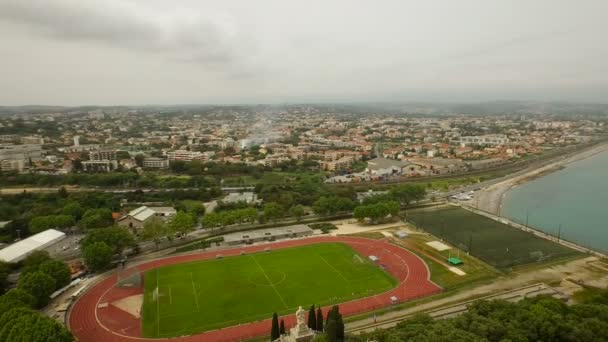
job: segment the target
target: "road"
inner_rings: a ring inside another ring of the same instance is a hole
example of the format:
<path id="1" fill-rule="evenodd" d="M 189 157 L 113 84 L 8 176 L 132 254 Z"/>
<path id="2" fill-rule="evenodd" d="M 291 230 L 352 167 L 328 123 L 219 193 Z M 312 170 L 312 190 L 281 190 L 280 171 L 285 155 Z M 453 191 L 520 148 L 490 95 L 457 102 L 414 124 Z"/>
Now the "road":
<path id="1" fill-rule="evenodd" d="M 385 329 L 393 327 L 402 321 L 410 318 L 419 313 L 423 312 L 436 319 L 450 318 L 467 312 L 469 304 L 481 299 L 490 300 L 502 299 L 512 302 L 516 302 L 525 298 L 534 297 L 540 295 L 548 295 L 560 298 L 566 298 L 564 294 L 549 286 L 543 283 L 538 283 L 531 285 L 525 286 L 515 289 L 471 300 L 463 301 L 456 304 L 446 306 L 435 309 L 427 310 L 416 310 L 415 306 L 411 310 L 407 310 L 405 315 L 389 319 L 373 321 L 373 319 L 367 319 L 346 324 L 346 331 L 352 333 L 371 332 L 379 328 Z"/>

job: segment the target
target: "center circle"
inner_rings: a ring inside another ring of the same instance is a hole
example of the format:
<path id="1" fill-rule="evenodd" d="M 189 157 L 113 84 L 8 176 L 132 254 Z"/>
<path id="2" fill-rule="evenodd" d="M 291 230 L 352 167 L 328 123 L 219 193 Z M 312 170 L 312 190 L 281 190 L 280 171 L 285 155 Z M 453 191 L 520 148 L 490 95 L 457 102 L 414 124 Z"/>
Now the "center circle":
<path id="1" fill-rule="evenodd" d="M 285 273 L 279 270 L 271 269 L 267 269 L 262 272 L 257 272 L 252 274 L 249 278 L 250 282 L 257 286 L 275 286 L 279 284 L 284 281 L 286 277 Z"/>

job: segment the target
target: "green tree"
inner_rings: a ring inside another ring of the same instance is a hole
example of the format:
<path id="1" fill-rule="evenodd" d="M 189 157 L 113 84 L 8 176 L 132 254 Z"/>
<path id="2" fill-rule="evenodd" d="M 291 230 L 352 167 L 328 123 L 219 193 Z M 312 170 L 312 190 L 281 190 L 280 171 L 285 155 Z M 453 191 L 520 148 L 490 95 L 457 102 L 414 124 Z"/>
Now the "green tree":
<path id="1" fill-rule="evenodd" d="M 297 222 L 300 222 L 301 219 L 304 214 L 304 207 L 301 205 L 294 205 L 296 206 L 292 206 L 289 211 L 290 215 L 296 218 Z"/>
<path id="2" fill-rule="evenodd" d="M 58 196 L 61 198 L 67 198 L 69 196 L 68 192 L 65 187 L 61 187 L 58 191 Z"/>
<path id="3" fill-rule="evenodd" d="M 15 322 L 20 318 L 24 316 L 28 316 L 34 313 L 33 311 L 27 308 L 21 307 L 16 308 L 11 308 L 0 316 L 0 342 L 9 342 L 8 337 L 13 327 Z"/>
<path id="4" fill-rule="evenodd" d="M 283 206 L 277 203 L 272 202 L 264 204 L 264 210 L 263 208 L 264 216 L 269 220 L 275 221 L 279 218 L 283 216 L 284 210 Z"/>
<path id="5" fill-rule="evenodd" d="M 61 261 L 57 260 L 48 260 L 40 265 L 38 270 L 52 277 L 55 281 L 55 290 L 63 287 L 69 284 L 71 280 L 71 273 L 69 268 L 67 264 Z"/>
<path id="6" fill-rule="evenodd" d="M 321 215 L 334 215 L 338 213 L 351 211 L 355 205 L 353 201 L 349 198 L 336 196 L 327 197 L 323 196 L 313 203 L 313 209 L 316 214 Z"/>
<path id="7" fill-rule="evenodd" d="M 389 193 L 394 199 L 398 201 L 402 204 L 407 206 L 412 202 L 421 200 L 425 198 L 426 194 L 426 190 L 423 185 L 415 184 L 403 184 L 405 185 L 400 185 L 391 189 Z"/>
<path id="8" fill-rule="evenodd" d="M 320 306 L 317 310 L 316 322 L 316 326 L 315 330 L 319 332 L 323 332 L 323 321 L 324 323 L 323 313 L 321 308 Z"/>
<path id="9" fill-rule="evenodd" d="M 134 158 L 135 164 L 139 167 L 143 167 L 143 162 L 145 158 L 146 157 L 142 154 L 136 154 Z"/>
<path id="10" fill-rule="evenodd" d="M 141 235 L 142 239 L 149 241 L 153 241 L 155 244 L 157 250 L 162 239 L 171 233 L 170 227 L 162 220 L 158 218 L 153 218 L 144 223 Z"/>
<path id="11" fill-rule="evenodd" d="M 50 215 L 48 216 L 38 216 L 31 219 L 29 224 L 30 230 L 34 234 L 50 229 L 59 229 L 61 230 L 75 226 L 75 221 L 73 217 L 68 215 Z"/>
<path id="12" fill-rule="evenodd" d="M 114 254 L 114 249 L 106 244 L 105 242 L 95 242 L 91 244 L 86 246 L 83 251 L 83 255 L 85 262 L 87 266 L 91 271 L 96 272 L 102 270 L 108 269 L 111 265 L 112 258 Z"/>
<path id="13" fill-rule="evenodd" d="M 3 261 L 0 261 L 0 294 L 4 293 L 5 290 L 9 284 L 8 283 L 8 277 L 10 273 L 11 269 L 9 264 Z"/>
<path id="14" fill-rule="evenodd" d="M 184 201 L 180 201 L 176 206 L 177 211 L 184 211 L 191 214 L 196 218 L 205 214 L 205 208 L 204 206 L 200 201 L 190 200 L 182 200 Z"/>
<path id="15" fill-rule="evenodd" d="M 337 342 L 337 324 L 336 320 L 332 319 L 329 319 L 329 315 L 327 322 L 326 320 L 324 332 L 326 337 L 329 342 Z"/>
<path id="16" fill-rule="evenodd" d="M 31 294 L 36 299 L 35 306 L 37 308 L 43 307 L 49 302 L 49 297 L 55 289 L 55 281 L 50 275 L 37 271 L 20 276 L 18 283 L 18 288 Z"/>
<path id="17" fill-rule="evenodd" d="M 398 213 L 400 208 L 398 203 L 394 201 L 387 201 L 385 202 L 380 202 L 372 204 L 359 206 L 353 211 L 353 216 L 360 221 L 367 219 L 371 219 L 373 223 L 378 223 L 380 220 L 385 218 L 390 215 L 395 217 Z"/>
<path id="18" fill-rule="evenodd" d="M 23 263 L 23 267 L 21 273 L 24 274 L 37 271 L 39 270 L 40 265 L 52 259 L 47 251 L 34 251 L 24 259 Z"/>
<path id="19" fill-rule="evenodd" d="M 122 253 L 125 248 L 135 246 L 135 240 L 132 234 L 126 229 L 122 227 L 115 226 L 107 228 L 90 230 L 81 242 L 81 245 L 84 249 L 88 246 L 97 242 L 104 242 L 108 246 L 112 247 L 114 253 Z"/>
<path id="20" fill-rule="evenodd" d="M 334 305 L 328 313 L 325 325 L 325 334 L 330 342 L 339 342 L 344 341 L 344 325 L 341 313 L 339 311 L 339 307 Z"/>
<path id="21" fill-rule="evenodd" d="M 33 295 L 26 291 L 18 288 L 13 288 L 0 297 L 0 305 L 6 304 L 8 307 L 13 308 L 22 307 L 33 308 L 36 304 L 36 299 Z"/>
<path id="22" fill-rule="evenodd" d="M 78 158 L 72 161 L 72 163 L 73 169 L 76 171 L 81 171 L 83 168 L 82 161 Z"/>
<path id="23" fill-rule="evenodd" d="M 54 342 L 70 342 L 75 340 L 71 334 L 63 325 L 52 319 L 30 310 L 22 308 L 13 308 L 0 317 L 0 341 L 39 342 L 53 341 Z"/>
<path id="24" fill-rule="evenodd" d="M 84 213 L 80 222 L 80 226 L 85 229 L 105 228 L 110 226 L 114 223 L 111 210 L 104 208 L 99 209 L 89 209 Z"/>
<path id="25" fill-rule="evenodd" d="M 272 321 L 271 331 L 270 338 L 271 336 L 271 341 L 274 341 L 280 337 L 280 329 L 278 320 L 278 316 L 276 312 L 274 314 L 273 312 Z"/>
<path id="26" fill-rule="evenodd" d="M 309 328 L 315 330 L 316 328 L 316 314 L 314 305 L 311 305 L 311 307 L 309 309 L 307 325 Z"/>
<path id="27" fill-rule="evenodd" d="M 182 211 L 178 211 L 174 217 L 170 220 L 169 225 L 170 231 L 182 234 L 186 234 L 194 230 L 195 220 L 192 214 Z"/>
<path id="28" fill-rule="evenodd" d="M 82 207 L 78 202 L 72 201 L 70 202 L 69 202 L 63 207 L 62 212 L 63 215 L 67 215 L 72 216 L 75 221 L 76 221 L 80 220 L 84 212 Z"/>

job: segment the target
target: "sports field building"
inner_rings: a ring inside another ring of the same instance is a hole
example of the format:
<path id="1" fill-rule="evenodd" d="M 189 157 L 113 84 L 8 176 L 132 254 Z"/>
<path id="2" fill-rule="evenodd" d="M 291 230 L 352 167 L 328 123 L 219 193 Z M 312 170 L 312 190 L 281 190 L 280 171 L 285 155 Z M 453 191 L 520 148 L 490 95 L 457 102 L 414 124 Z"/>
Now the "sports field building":
<path id="1" fill-rule="evenodd" d="M 300 224 L 301 225 L 296 225 L 281 227 L 248 231 L 232 233 L 230 234 L 224 235 L 224 243 L 227 245 L 251 244 L 257 242 L 278 240 L 279 239 L 293 238 L 309 236 L 313 235 L 313 230 L 306 225 Z"/>
<path id="2" fill-rule="evenodd" d="M 18 262 L 26 258 L 30 254 L 35 251 L 42 250 L 62 240 L 66 237 L 66 234 L 60 231 L 52 229 L 49 229 L 17 242 L 1 250 L 0 251 L 0 260 L 5 262 L 14 263 Z"/>

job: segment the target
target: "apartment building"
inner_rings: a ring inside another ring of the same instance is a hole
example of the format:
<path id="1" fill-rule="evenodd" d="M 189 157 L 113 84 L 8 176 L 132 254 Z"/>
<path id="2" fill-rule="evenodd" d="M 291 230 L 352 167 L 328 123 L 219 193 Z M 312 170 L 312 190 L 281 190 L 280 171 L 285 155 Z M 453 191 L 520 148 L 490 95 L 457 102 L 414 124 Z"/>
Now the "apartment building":
<path id="1" fill-rule="evenodd" d="M 169 167 L 169 160 L 167 159 L 150 157 L 148 158 L 144 158 L 143 161 L 142 166 L 145 168 L 158 168 L 160 169 Z"/>
<path id="2" fill-rule="evenodd" d="M 89 152 L 89 159 L 92 161 L 113 160 L 117 159 L 116 151 L 114 150 L 95 150 Z"/>

